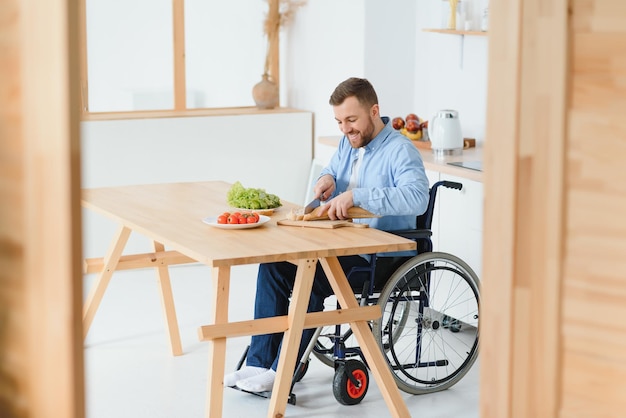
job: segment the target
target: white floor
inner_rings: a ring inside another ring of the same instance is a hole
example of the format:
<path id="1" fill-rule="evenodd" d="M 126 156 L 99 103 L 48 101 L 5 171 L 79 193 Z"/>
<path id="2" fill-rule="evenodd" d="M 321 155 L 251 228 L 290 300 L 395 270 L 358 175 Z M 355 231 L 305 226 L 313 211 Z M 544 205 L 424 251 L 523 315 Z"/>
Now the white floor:
<path id="1" fill-rule="evenodd" d="M 197 339 L 197 327 L 208 322 L 211 281 L 209 268 L 195 265 L 170 269 L 184 355 L 176 357 L 172 356 L 167 342 L 155 272 L 148 270 L 115 273 L 85 342 L 86 398 L 87 418 L 187 418 L 204 417 L 206 394 L 207 364 L 207 345 Z M 296 405 L 287 405 L 286 416 L 291 417 L 339 416 L 346 417 L 386 417 L 390 415 L 373 378 L 365 399 L 357 406 L 343 406 L 336 401 L 332 393 L 333 370 L 313 358 L 306 377 L 293 388 L 297 398 Z M 478 361 L 472 370 L 456 385 L 445 391 L 433 394 L 416 396 L 401 392 L 413 417 L 428 418 L 467 418 L 479 416 Z M 231 320 L 252 319 L 256 266 L 234 267 L 231 276 L 231 296 L 229 314 Z M 225 389 L 223 414 L 226 418 L 266 416 L 269 400 L 230 389 Z M 226 369 L 233 370 L 250 338 L 229 339 Z M 85 280 L 85 294 L 90 288 L 95 276 L 87 276 Z"/>

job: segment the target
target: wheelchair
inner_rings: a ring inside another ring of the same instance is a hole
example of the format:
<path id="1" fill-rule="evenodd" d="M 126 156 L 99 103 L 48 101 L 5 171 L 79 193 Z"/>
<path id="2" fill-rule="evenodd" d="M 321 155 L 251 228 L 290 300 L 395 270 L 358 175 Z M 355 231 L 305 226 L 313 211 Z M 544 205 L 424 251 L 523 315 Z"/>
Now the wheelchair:
<path id="1" fill-rule="evenodd" d="M 371 323 L 371 328 L 399 389 L 411 394 L 427 394 L 447 389 L 460 381 L 471 368 L 478 356 L 479 340 L 479 279 L 473 270 L 462 260 L 451 254 L 433 251 L 431 226 L 438 188 L 443 187 L 461 190 L 462 183 L 440 181 L 431 186 L 428 207 L 425 213 L 417 217 L 415 230 L 393 231 L 392 233 L 417 241 L 418 255 L 411 257 L 378 257 L 371 255 L 370 268 L 354 268 L 347 276 L 365 272 L 371 276 L 358 297 L 361 305 L 379 304 L 383 317 Z M 297 367 L 294 376 L 295 383 L 305 375 L 311 353 L 324 364 L 334 368 L 333 393 L 338 402 L 347 405 L 357 404 L 365 397 L 369 384 L 369 376 L 366 362 L 348 324 L 318 328 L 311 343 Z"/>
<path id="2" fill-rule="evenodd" d="M 379 304 L 383 316 L 369 324 L 399 389 L 410 394 L 427 394 L 447 389 L 460 381 L 471 368 L 478 356 L 479 342 L 479 279 L 473 270 L 462 260 L 451 254 L 433 251 L 431 227 L 438 187 L 445 187 L 460 190 L 463 184 L 441 180 L 431 187 L 428 207 L 425 213 L 416 218 L 416 229 L 391 232 L 417 242 L 418 255 L 411 257 L 386 257 L 370 255 L 370 267 L 353 268 L 347 275 L 367 274 L 368 278 L 362 289 L 353 289 L 361 305 Z M 333 393 L 338 402 L 345 405 L 355 405 L 362 401 L 369 387 L 368 365 L 348 324 L 318 328 L 304 354 L 296 366 L 291 387 L 303 378 L 308 369 L 311 354 L 324 364 L 334 368 Z M 295 395 L 291 392 L 288 402 L 295 405 Z M 247 353 L 247 349 L 237 367 L 241 367 Z M 267 397 L 272 393 L 256 394 Z"/>

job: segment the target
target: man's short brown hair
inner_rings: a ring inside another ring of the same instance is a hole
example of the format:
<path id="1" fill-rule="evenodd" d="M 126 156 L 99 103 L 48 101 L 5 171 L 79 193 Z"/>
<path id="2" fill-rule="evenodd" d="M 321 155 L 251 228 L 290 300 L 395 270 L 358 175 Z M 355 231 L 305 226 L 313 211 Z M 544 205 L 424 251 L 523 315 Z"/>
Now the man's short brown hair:
<path id="1" fill-rule="evenodd" d="M 360 104 L 365 107 L 368 108 L 378 103 L 377 95 L 372 85 L 367 79 L 353 77 L 344 81 L 337 86 L 330 97 L 329 103 L 333 106 L 341 105 L 347 97 L 356 97 Z"/>

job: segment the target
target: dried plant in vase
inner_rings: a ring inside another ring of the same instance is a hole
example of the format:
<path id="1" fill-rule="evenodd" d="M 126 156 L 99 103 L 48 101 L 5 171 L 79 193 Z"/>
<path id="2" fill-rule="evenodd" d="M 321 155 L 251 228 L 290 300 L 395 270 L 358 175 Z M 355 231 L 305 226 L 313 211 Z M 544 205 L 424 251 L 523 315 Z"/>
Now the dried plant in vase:
<path id="1" fill-rule="evenodd" d="M 261 81 L 253 87 L 253 97 L 257 106 L 262 109 L 271 109 L 279 105 L 279 99 L 277 58 L 278 50 L 278 39 L 280 30 L 285 27 L 293 18 L 297 9 L 306 4 L 307 0 L 265 0 L 268 4 L 269 8 L 264 23 L 263 28 L 267 41 L 267 47 L 263 73 Z"/>

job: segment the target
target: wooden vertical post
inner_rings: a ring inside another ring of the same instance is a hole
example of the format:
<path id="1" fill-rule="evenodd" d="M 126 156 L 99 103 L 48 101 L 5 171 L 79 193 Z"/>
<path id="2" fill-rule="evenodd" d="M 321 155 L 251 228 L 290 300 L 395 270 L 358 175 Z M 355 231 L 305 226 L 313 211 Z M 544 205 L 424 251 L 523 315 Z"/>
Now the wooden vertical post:
<path id="1" fill-rule="evenodd" d="M 520 42 L 519 36 L 521 0 L 513 0 L 506 2 L 496 2 L 490 5 L 489 50 L 489 70 L 491 74 L 488 86 L 486 140 L 484 154 L 484 203 L 483 274 L 481 286 L 481 306 L 480 311 L 481 336 L 480 359 L 488 359 L 489 367 L 481 360 L 480 380 L 481 394 L 480 406 L 481 418 L 510 417 L 511 394 L 509 390 L 512 359 L 513 307 L 512 299 L 515 238 L 514 234 L 516 187 L 516 156 L 518 117 Z M 490 138 L 502 138 L 499 142 Z M 498 393 L 489 397 L 488 393 Z"/>
<path id="2" fill-rule="evenodd" d="M 9 418 L 26 417 L 50 418 L 57 417 L 84 418 L 84 389 L 83 346 L 81 333 L 82 277 L 81 270 L 80 149 L 79 137 L 80 87 L 78 40 L 78 0 L 3 0 L 0 4 L 0 116 L 0 154 L 4 156 L 0 173 L 0 342 L 0 416 Z"/>
<path id="3" fill-rule="evenodd" d="M 280 46 L 279 44 L 280 26 L 271 29 L 270 33 L 268 33 L 269 51 L 270 56 L 269 59 L 269 74 L 273 82 L 278 86 L 280 85 L 279 64 L 279 52 Z M 280 17 L 279 16 L 280 11 L 279 8 L 279 0 L 269 0 L 269 8 L 268 13 L 272 18 L 273 21 L 279 21 Z"/>
<path id="4" fill-rule="evenodd" d="M 526 0 L 514 0 L 509 2 L 492 2 L 490 7 L 489 58 L 489 81 L 485 162 L 485 219 L 481 317 L 481 358 L 489 360 L 481 364 L 481 416 L 485 418 L 532 417 L 559 417 L 560 373 L 561 294 L 563 249 L 565 128 L 567 96 L 566 92 L 568 47 L 567 38 L 567 0 L 552 0 L 541 2 Z"/>
<path id="5" fill-rule="evenodd" d="M 86 115 L 89 111 L 88 77 L 88 54 L 87 50 L 86 11 L 86 0 L 77 0 L 78 30 L 78 43 L 79 41 L 78 51 L 80 66 L 80 103 L 81 115 Z"/>
<path id="6" fill-rule="evenodd" d="M 186 103 L 186 72 L 185 49 L 184 13 L 184 0 L 172 0 L 173 12 L 173 39 L 174 83 L 174 110 L 185 110 L 187 106 Z"/>
<path id="7" fill-rule="evenodd" d="M 22 45 L 20 33 L 22 23 L 19 12 L 20 0 L 3 0 L 0 4 L 0 83 L 0 152 L 2 158 L 0 174 L 0 266 L 0 347 L 0 417 L 23 417 L 28 413 L 29 396 L 25 389 L 24 372 L 28 370 L 29 359 L 25 349 L 27 344 L 26 329 L 24 325 L 27 310 L 24 303 L 25 296 L 24 273 L 24 233 L 25 215 L 24 194 L 24 158 L 23 154 L 24 142 L 22 120 L 22 102 L 21 51 Z"/>

